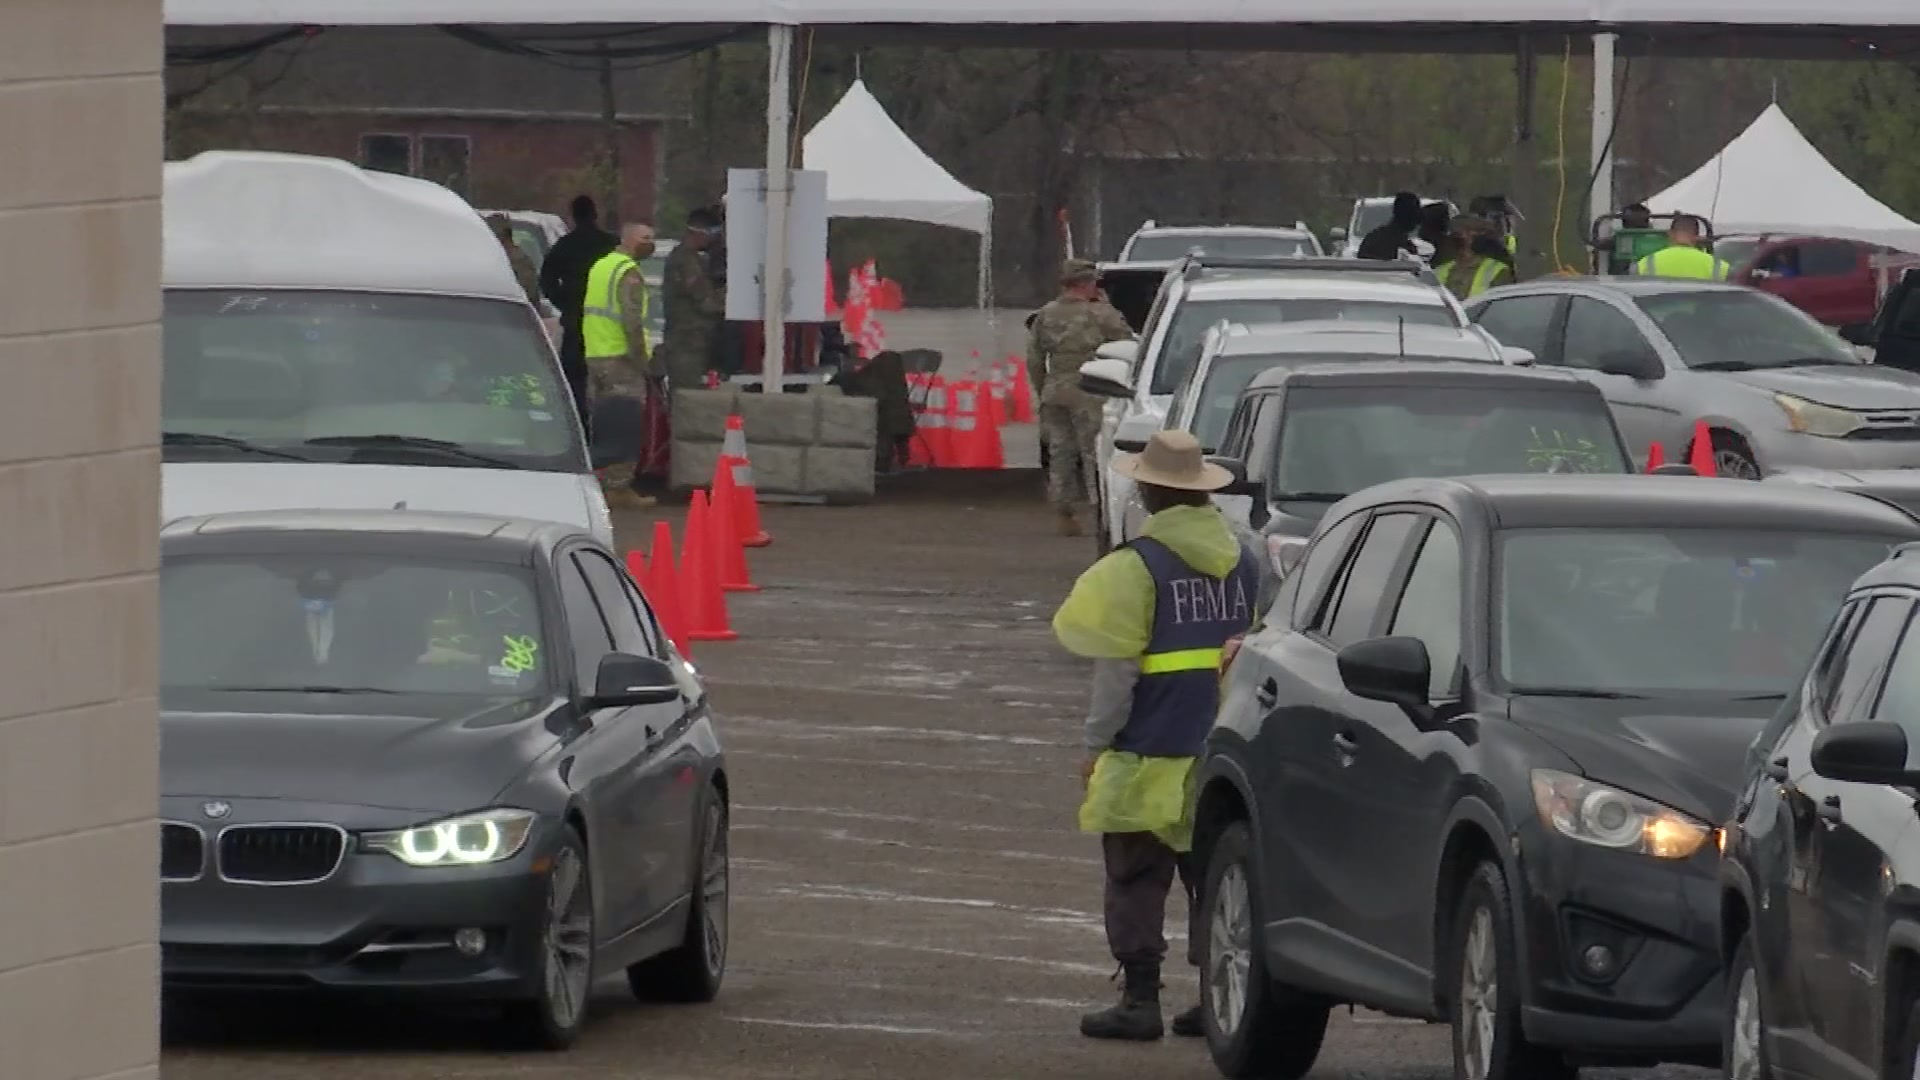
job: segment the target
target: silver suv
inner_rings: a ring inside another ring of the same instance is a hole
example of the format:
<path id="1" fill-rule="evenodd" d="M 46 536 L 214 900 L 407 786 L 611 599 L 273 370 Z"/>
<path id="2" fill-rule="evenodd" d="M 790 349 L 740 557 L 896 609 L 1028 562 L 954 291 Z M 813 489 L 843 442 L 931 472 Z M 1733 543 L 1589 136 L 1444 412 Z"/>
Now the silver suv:
<path id="1" fill-rule="evenodd" d="M 1154 262 L 1176 260 L 1191 255 L 1246 258 L 1257 257 L 1319 256 L 1325 253 L 1317 236 L 1301 221 L 1290 227 L 1231 225 L 1197 226 L 1165 226 L 1149 220 L 1127 240 L 1119 256 L 1119 262 Z"/>

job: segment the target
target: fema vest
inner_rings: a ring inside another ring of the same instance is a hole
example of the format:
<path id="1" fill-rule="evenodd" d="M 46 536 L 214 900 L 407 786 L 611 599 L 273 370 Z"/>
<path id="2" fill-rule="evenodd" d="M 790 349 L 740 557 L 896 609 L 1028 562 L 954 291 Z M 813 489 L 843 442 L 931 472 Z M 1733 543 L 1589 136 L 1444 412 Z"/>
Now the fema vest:
<path id="1" fill-rule="evenodd" d="M 1635 274 L 1647 276 L 1723 281 L 1727 279 L 1731 269 L 1728 263 L 1706 251 L 1688 245 L 1671 245 L 1646 256 L 1635 264 Z"/>
<path id="2" fill-rule="evenodd" d="M 1467 299 L 1476 296 L 1490 288 L 1493 280 L 1507 266 L 1496 259 L 1482 258 L 1475 271 L 1466 296 L 1458 299 Z M 1441 285 L 1445 286 L 1453 270 L 1454 262 L 1448 261 L 1432 268 Z"/>
<path id="3" fill-rule="evenodd" d="M 630 268 L 638 273 L 638 264 L 626 254 L 616 250 L 596 261 L 587 278 L 581 324 L 585 358 L 589 360 L 625 357 L 630 353 L 618 286 L 622 276 Z M 647 318 L 650 299 L 643 284 L 641 295 L 641 320 Z M 648 345 L 643 328 L 641 344 L 645 349 Z"/>
<path id="4" fill-rule="evenodd" d="M 1114 740 L 1113 749 L 1147 756 L 1186 757 L 1199 756 L 1219 708 L 1220 666 L 1226 641 L 1249 630 L 1259 577 L 1252 557 L 1243 550 L 1238 563 L 1223 579 L 1196 570 L 1163 543 L 1143 536 L 1127 544 L 1142 560 L 1155 585 L 1154 619 L 1127 721 Z"/>

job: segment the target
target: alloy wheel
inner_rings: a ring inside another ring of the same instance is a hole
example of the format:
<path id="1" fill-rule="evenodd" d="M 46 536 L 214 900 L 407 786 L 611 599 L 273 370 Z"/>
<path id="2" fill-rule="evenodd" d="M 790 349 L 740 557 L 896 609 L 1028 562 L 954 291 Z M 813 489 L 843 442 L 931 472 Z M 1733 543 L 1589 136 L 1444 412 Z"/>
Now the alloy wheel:
<path id="1" fill-rule="evenodd" d="M 1761 1024 L 1757 976 L 1753 967 L 1746 967 L 1735 991 L 1731 1035 L 1727 1051 L 1727 1080 L 1761 1080 Z M 1920 1077 L 1920 1066 L 1916 1066 L 1916 1077 Z"/>
<path id="2" fill-rule="evenodd" d="M 1470 924 L 1461 965 L 1460 993 L 1457 1023 L 1462 1027 L 1463 1064 L 1471 1080 L 1487 1080 L 1491 1073 L 1499 1002 L 1498 957 L 1493 912 L 1483 904 L 1475 910 Z"/>
<path id="3" fill-rule="evenodd" d="M 1252 920 L 1248 882 L 1243 866 L 1236 862 L 1225 869 L 1218 883 L 1209 926 L 1208 1004 L 1218 1030 L 1229 1037 L 1238 1030 L 1246 1009 L 1252 965 Z"/>
<path id="4" fill-rule="evenodd" d="M 716 976 L 724 969 L 727 945 L 729 886 L 729 869 L 727 831 L 723 812 L 716 808 L 710 812 L 706 851 L 702 875 L 702 917 L 704 922 L 705 950 L 709 973 Z"/>
<path id="5" fill-rule="evenodd" d="M 546 999 L 554 1024 L 566 1029 L 577 1023 L 584 1010 L 590 989 L 593 919 L 590 892 L 586 886 L 584 861 L 576 849 L 564 846 L 555 857 L 550 877 L 547 924 L 544 930 Z"/>
<path id="6" fill-rule="evenodd" d="M 1716 449 L 1713 456 L 1716 472 L 1721 477 L 1750 480 L 1760 480 L 1760 473 L 1756 464 L 1744 454 L 1736 450 L 1726 449 Z"/>

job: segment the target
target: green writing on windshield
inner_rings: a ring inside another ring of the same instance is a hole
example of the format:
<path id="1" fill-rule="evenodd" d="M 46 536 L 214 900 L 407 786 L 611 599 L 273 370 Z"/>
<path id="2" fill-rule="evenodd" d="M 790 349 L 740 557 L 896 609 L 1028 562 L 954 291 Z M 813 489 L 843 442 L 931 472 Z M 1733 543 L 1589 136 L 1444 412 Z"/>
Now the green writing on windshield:
<path id="1" fill-rule="evenodd" d="M 504 651 L 499 663 L 500 667 L 513 672 L 531 672 L 537 668 L 538 643 L 531 636 L 519 636 L 507 635 L 502 638 Z"/>
<path id="2" fill-rule="evenodd" d="M 1604 459 L 1599 447 L 1593 440 L 1581 437 L 1571 437 L 1557 429 L 1543 431 L 1537 427 L 1530 427 L 1531 442 L 1527 449 L 1527 464 L 1529 469 L 1543 472 L 1556 471 L 1590 473 L 1604 471 Z"/>

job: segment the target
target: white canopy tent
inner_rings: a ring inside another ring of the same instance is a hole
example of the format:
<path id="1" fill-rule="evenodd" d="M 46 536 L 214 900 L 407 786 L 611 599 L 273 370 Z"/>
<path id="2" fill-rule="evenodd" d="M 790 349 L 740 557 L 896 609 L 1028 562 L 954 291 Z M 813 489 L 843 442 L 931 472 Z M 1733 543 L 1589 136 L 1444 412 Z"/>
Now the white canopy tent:
<path id="1" fill-rule="evenodd" d="M 1920 223 L 1909 220 L 1872 197 L 1826 160 L 1775 103 L 1714 157 L 1689 176 L 1644 202 L 1655 213 L 1692 213 L 1707 217 L 1716 233 L 1799 233 L 1864 241 L 1920 253 Z"/>
<path id="2" fill-rule="evenodd" d="M 803 138 L 802 167 L 827 173 L 827 209 L 830 217 L 877 218 L 921 222 L 966 230 L 979 236 L 978 301 L 986 308 L 990 291 L 992 199 L 968 188 L 928 155 L 901 130 L 861 80 L 856 80 L 839 102 Z"/>

